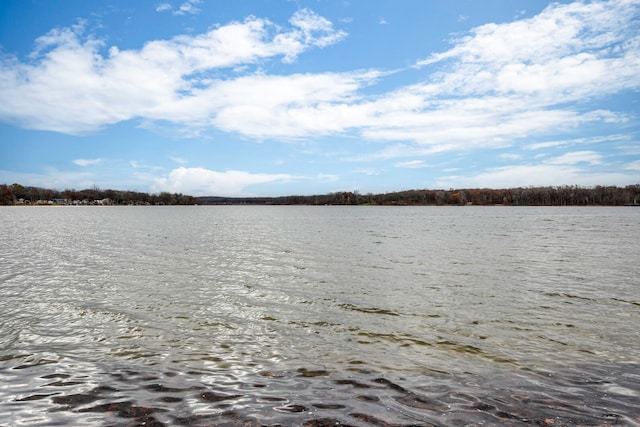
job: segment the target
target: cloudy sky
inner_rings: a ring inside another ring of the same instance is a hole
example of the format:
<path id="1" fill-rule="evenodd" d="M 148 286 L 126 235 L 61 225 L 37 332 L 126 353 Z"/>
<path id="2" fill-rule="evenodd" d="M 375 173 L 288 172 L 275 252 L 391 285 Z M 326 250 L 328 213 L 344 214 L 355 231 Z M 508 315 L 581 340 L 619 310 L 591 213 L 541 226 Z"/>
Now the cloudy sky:
<path id="1" fill-rule="evenodd" d="M 383 192 L 409 189 L 575 185 L 579 186 L 640 184 L 640 0 L 553 2 L 534 0 L 385 1 L 381 0 L 109 0 L 98 2 L 82 0 L 1 0 L 0 5 L 0 183 L 18 183 L 59 189 L 96 187 L 151 192 L 169 191 L 195 195 L 265 195 L 318 194 L 338 191 Z"/>

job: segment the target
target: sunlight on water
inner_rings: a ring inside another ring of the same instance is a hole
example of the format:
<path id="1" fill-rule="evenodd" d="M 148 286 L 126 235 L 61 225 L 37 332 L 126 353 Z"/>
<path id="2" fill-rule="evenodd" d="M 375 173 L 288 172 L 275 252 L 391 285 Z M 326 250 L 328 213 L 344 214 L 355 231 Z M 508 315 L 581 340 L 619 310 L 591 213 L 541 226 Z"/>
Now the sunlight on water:
<path id="1" fill-rule="evenodd" d="M 640 425 L 640 370 L 638 364 L 640 312 L 639 288 L 640 210 L 621 208 L 406 207 L 215 207 L 1 208 L 4 235 L 0 247 L 0 287 L 0 425 L 384 425 Z"/>

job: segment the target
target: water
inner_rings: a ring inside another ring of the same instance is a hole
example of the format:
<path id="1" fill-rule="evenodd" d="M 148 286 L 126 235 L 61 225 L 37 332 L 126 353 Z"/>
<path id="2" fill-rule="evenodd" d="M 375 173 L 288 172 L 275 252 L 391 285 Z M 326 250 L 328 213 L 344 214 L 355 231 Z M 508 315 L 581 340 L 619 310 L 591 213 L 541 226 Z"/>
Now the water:
<path id="1" fill-rule="evenodd" d="M 632 208 L 392 207 L 301 207 L 196 206 L 186 207 L 13 207 L 0 208 L 0 426 L 86 425 L 95 426 L 171 425 L 440 426 L 487 425 L 640 425 L 640 210 Z"/>

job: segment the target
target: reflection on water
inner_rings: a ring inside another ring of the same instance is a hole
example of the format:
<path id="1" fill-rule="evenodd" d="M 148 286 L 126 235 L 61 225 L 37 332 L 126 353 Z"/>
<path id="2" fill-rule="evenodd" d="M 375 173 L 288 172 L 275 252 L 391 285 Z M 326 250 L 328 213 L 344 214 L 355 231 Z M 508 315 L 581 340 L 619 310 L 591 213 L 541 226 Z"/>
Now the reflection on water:
<path id="1" fill-rule="evenodd" d="M 17 371 L 2 377 L 14 397 L 4 405 L 3 420 L 35 425 L 201 425 L 375 425 L 380 426 L 415 425 L 522 424 L 545 425 L 633 425 L 638 423 L 640 377 L 635 367 L 582 366 L 551 372 L 510 372 L 497 370 L 490 375 L 433 373 L 429 375 L 400 377 L 396 374 L 335 373 L 323 370 L 265 371 L 250 375 L 231 371 L 207 369 L 183 372 L 131 365 L 110 365 L 107 372 L 94 368 L 94 372 L 78 364 L 57 363 L 50 370 L 41 365 L 14 367 Z M 20 379 L 30 376 L 30 390 Z M 76 373 L 43 374 L 51 371 Z"/>
<path id="2" fill-rule="evenodd" d="M 79 208 L 2 208 L 0 216 L 8 232 L 0 244 L 0 425 L 351 425 L 355 426 L 440 425 L 640 425 L 640 371 L 638 364 L 640 309 L 637 255 L 640 245 L 640 211 L 620 208 L 485 208 L 239 207 Z"/>

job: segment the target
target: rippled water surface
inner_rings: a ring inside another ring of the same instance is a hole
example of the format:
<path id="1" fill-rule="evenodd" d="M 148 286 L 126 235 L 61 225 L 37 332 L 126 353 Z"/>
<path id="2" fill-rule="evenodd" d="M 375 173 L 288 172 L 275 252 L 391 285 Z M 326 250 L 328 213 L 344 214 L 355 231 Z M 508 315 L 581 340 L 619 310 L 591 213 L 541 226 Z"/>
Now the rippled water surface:
<path id="1" fill-rule="evenodd" d="M 191 426 L 218 425 L 392 426 L 535 425 L 640 425 L 640 208 L 384 207 L 302 207 L 195 206 L 189 207 L 0 207 L 0 425 Z"/>

